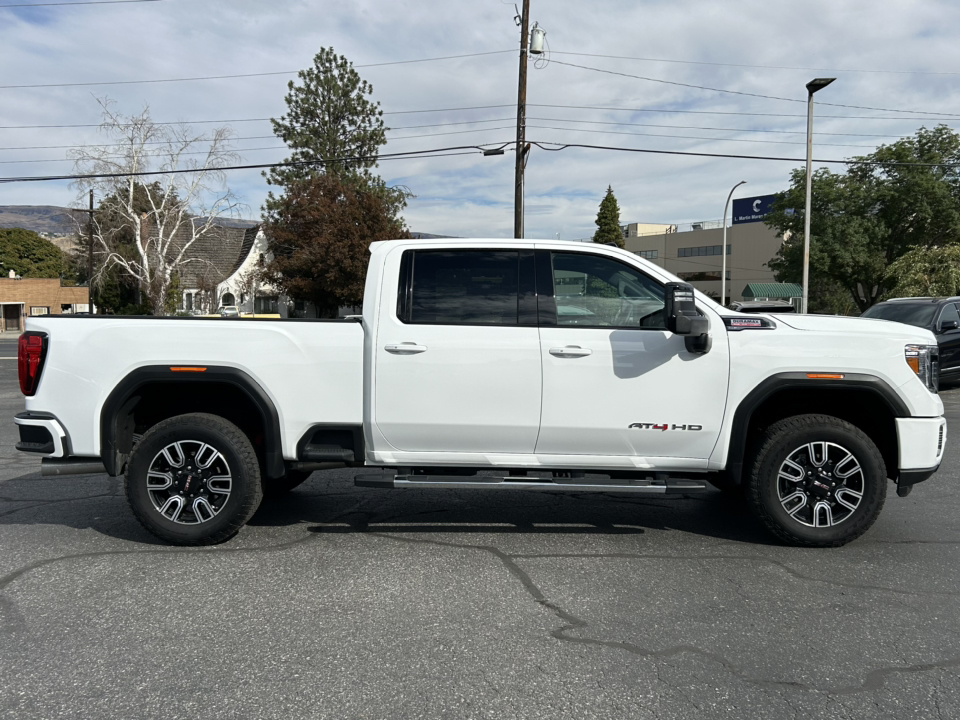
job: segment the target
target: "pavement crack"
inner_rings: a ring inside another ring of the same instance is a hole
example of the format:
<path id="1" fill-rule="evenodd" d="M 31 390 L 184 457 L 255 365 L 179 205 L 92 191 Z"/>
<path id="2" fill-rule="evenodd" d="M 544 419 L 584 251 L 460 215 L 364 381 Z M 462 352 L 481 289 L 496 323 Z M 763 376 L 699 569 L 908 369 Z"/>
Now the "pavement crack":
<path id="1" fill-rule="evenodd" d="M 648 555 L 624 553 L 596 554 L 510 554 L 490 545 L 459 543 L 421 538 L 401 537 L 388 533 L 368 530 L 365 522 L 360 532 L 396 542 L 480 551 L 494 555 L 521 585 L 536 603 L 553 613 L 565 624 L 549 632 L 551 636 L 561 642 L 611 649 L 629 653 L 636 656 L 658 660 L 684 654 L 693 654 L 716 663 L 734 677 L 756 686 L 821 694 L 826 696 L 847 695 L 875 691 L 883 687 L 888 676 L 900 673 L 915 673 L 960 666 L 960 657 L 946 659 L 933 663 L 877 668 L 868 672 L 862 684 L 829 688 L 820 688 L 797 681 L 766 680 L 754 677 L 722 655 L 690 644 L 681 644 L 657 650 L 643 647 L 634 643 L 584 637 L 574 634 L 589 627 L 589 623 L 548 599 L 528 573 L 519 566 L 517 560 L 549 557 L 572 558 L 593 558 L 612 557 L 674 559 L 730 559 L 769 562 L 782 568 L 792 575 L 807 580 L 820 580 L 804 576 L 778 561 L 750 556 L 700 556 Z M 880 587 L 853 585 L 862 588 L 908 593 Z M 936 593 L 951 595 L 956 593 Z"/>
<path id="2" fill-rule="evenodd" d="M 697 561 L 724 560 L 765 563 L 779 568 L 789 575 L 800 580 L 859 590 L 876 591 L 909 596 L 942 596 L 951 597 L 959 595 L 957 591 L 913 590 L 898 589 L 885 586 L 850 582 L 807 575 L 778 560 L 751 555 L 681 555 L 659 554 L 627 553 L 519 553 L 511 556 L 520 559 L 547 559 L 551 558 L 570 559 L 601 559 L 605 558 L 651 560 L 684 560 Z"/>

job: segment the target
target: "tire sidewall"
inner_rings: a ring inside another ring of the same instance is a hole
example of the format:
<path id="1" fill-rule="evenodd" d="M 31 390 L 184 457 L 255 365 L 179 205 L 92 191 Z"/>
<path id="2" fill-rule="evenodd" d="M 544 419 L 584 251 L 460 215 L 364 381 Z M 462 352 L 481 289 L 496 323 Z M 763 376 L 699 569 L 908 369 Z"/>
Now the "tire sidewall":
<path id="1" fill-rule="evenodd" d="M 159 537 L 177 544 L 201 544 L 212 538 L 215 542 L 235 533 L 237 528 L 245 522 L 250 494 L 259 488 L 260 479 L 257 467 L 252 474 L 250 464 L 245 458 L 244 448 L 237 448 L 237 437 L 232 438 L 219 428 L 182 416 L 157 426 L 139 442 L 126 470 L 126 485 L 129 502 L 145 527 Z M 211 520 L 194 525 L 178 524 L 164 517 L 153 505 L 148 493 L 146 484 L 147 472 L 155 456 L 165 447 L 175 442 L 189 440 L 200 441 L 210 445 L 222 454 L 230 469 L 232 479 L 231 494 L 224 506 Z M 252 447 L 247 450 L 252 455 Z"/>
<path id="2" fill-rule="evenodd" d="M 763 447 L 752 477 L 752 494 L 760 509 L 773 522 L 776 533 L 783 538 L 809 545 L 839 545 L 859 537 L 874 521 L 884 502 L 887 482 L 885 467 L 876 447 L 862 432 L 842 421 L 834 421 L 834 423 L 818 425 L 811 423 L 806 427 L 787 430 L 770 439 Z M 864 480 L 864 494 L 859 506 L 850 516 L 835 526 L 824 528 L 813 528 L 802 524 L 790 516 L 782 506 L 778 494 L 778 474 L 783 461 L 797 449 L 809 442 L 833 442 L 853 454 L 861 468 Z"/>

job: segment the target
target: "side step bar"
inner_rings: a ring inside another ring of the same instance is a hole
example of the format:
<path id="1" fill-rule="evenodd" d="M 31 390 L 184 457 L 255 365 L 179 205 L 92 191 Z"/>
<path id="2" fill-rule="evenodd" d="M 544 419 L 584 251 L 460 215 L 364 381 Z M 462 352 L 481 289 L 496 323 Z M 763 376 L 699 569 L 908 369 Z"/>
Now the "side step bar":
<path id="1" fill-rule="evenodd" d="M 660 484 L 644 481 L 617 483 L 554 482 L 549 480 L 531 479 L 522 479 L 522 476 L 484 477 L 472 477 L 468 479 L 458 476 L 396 475 L 382 474 L 365 474 L 355 476 L 355 485 L 361 487 L 398 489 L 407 488 L 509 490 L 547 491 L 609 492 L 663 495 L 670 493 L 696 492 L 708 489 L 704 483 L 688 481 Z"/>
<path id="2" fill-rule="evenodd" d="M 41 476 L 60 476 L 82 474 L 98 474 L 107 472 L 103 463 L 99 458 L 70 458 L 66 459 L 52 458 L 42 458 L 41 463 Z"/>

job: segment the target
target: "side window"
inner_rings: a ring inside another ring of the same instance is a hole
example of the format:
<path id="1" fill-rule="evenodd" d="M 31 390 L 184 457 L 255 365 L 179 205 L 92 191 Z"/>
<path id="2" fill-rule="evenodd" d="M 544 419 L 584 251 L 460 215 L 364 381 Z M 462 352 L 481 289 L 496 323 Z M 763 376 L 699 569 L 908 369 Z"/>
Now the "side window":
<path id="1" fill-rule="evenodd" d="M 405 253 L 401 275 L 401 295 L 398 299 L 398 315 L 402 321 L 415 324 L 480 325 L 518 325 L 518 313 L 520 281 L 520 253 L 516 251 L 489 251 L 485 250 L 443 251 L 418 250 Z M 408 289 L 406 293 L 402 293 L 403 285 Z"/>
<path id="2" fill-rule="evenodd" d="M 554 284 L 557 312 L 557 324 L 601 327 L 665 329 L 663 286 L 632 267 L 610 258 L 591 254 L 552 252 Z"/>
<path id="3" fill-rule="evenodd" d="M 943 308 L 938 321 L 938 330 L 946 322 L 952 321 L 960 323 L 960 316 L 956 307 L 953 303 L 947 303 Z"/>

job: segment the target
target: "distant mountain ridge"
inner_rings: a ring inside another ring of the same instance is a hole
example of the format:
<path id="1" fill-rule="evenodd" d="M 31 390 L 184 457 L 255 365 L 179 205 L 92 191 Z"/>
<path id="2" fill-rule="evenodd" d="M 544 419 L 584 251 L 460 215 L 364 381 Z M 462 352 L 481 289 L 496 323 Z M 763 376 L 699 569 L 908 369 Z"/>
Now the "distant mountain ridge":
<path id="1" fill-rule="evenodd" d="M 75 234 L 77 225 L 73 219 L 74 215 L 81 224 L 87 220 L 84 212 L 56 206 L 30 206 L 12 205 L 10 206 L 0 206 L 0 228 L 21 228 L 53 236 L 67 236 Z M 234 218 L 220 218 L 217 223 L 224 228 L 249 228 L 259 225 L 262 221 Z M 442 238 L 451 236 L 414 232 L 410 233 L 416 238 Z"/>
<path id="2" fill-rule="evenodd" d="M 41 233 L 57 236 L 72 235 L 77 231 L 74 215 L 81 224 L 86 221 L 86 214 L 69 208 L 53 206 L 28 206 L 12 205 L 10 206 L 0 206 L 0 228 L 21 228 Z M 259 224 L 260 221 L 231 218 L 221 218 L 217 223 L 223 227 L 236 228 L 248 228 Z"/>

